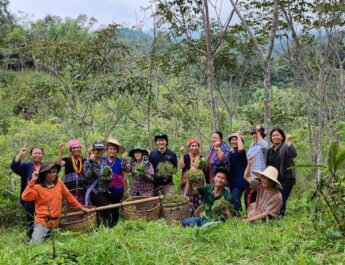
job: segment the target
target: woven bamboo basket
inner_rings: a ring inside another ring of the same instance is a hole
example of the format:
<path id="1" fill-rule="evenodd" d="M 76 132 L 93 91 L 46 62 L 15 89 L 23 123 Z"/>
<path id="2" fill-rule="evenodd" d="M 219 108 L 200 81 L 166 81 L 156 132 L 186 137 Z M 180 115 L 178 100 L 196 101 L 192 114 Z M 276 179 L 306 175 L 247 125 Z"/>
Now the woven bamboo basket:
<path id="1" fill-rule="evenodd" d="M 162 202 L 162 211 L 163 217 L 166 221 L 168 224 L 172 224 L 178 222 L 180 223 L 183 219 L 190 216 L 190 208 L 189 201 L 188 197 L 185 197 L 185 202 L 179 203 L 166 203 Z"/>
<path id="2" fill-rule="evenodd" d="M 96 229 L 97 221 L 96 212 L 91 212 L 93 213 L 83 214 L 71 217 L 67 217 L 60 220 L 60 227 L 63 229 L 75 232 L 87 232 L 92 231 L 95 227 Z"/>
<path id="3" fill-rule="evenodd" d="M 141 203 L 136 205 L 131 205 L 123 206 L 122 209 L 122 214 L 125 219 L 130 220 L 155 220 L 159 218 L 160 208 L 160 204 L 159 199 L 153 201 Z M 129 202 L 138 200 L 142 199 L 151 198 L 148 196 L 135 196 L 127 199 L 123 202 Z"/>

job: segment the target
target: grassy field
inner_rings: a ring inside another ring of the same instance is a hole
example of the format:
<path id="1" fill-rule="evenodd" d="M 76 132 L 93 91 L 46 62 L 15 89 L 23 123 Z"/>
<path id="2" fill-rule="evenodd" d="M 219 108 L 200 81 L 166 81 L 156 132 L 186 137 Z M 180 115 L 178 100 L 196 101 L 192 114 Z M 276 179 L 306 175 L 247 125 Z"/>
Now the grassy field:
<path id="1" fill-rule="evenodd" d="M 92 233 L 84 234 L 58 231 L 56 240 L 57 259 L 51 260 L 52 248 L 51 240 L 41 245 L 33 246 L 24 242 L 25 234 L 20 227 L 16 227 L 1 231 L 0 240 L 0 264 L 345 264 L 345 258 L 344 241 L 326 238 L 315 231 L 307 215 L 306 201 L 302 200 L 290 201 L 288 217 L 267 223 L 248 224 L 238 219 L 229 220 L 225 223 L 201 229 L 193 228 L 184 229 L 179 226 L 169 226 L 162 220 L 154 222 L 121 221 L 114 229 L 100 228 Z"/>

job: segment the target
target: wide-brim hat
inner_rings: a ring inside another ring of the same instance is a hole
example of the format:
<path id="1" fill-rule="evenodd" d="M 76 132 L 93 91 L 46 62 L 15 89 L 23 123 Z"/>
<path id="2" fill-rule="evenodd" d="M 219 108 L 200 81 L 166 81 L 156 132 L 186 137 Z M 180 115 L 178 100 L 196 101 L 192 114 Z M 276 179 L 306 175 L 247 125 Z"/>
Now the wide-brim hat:
<path id="1" fill-rule="evenodd" d="M 276 186 L 280 189 L 284 189 L 283 188 L 279 181 L 277 180 L 278 176 L 278 171 L 275 167 L 271 166 L 268 166 L 265 170 L 261 172 L 262 171 L 253 171 L 253 173 L 259 180 L 262 175 L 273 181 L 278 185 Z"/>
<path id="2" fill-rule="evenodd" d="M 59 173 L 61 166 L 58 164 L 54 163 L 50 161 L 43 163 L 41 166 L 38 176 L 39 178 L 43 178 L 47 172 L 48 172 L 53 168 L 55 167 L 58 171 Z"/>
<path id="3" fill-rule="evenodd" d="M 129 153 L 129 156 L 133 158 L 134 158 L 134 153 L 138 151 L 142 153 L 144 155 L 148 156 L 148 151 L 139 146 L 135 146 Z"/>
<path id="4" fill-rule="evenodd" d="M 230 134 L 225 138 L 229 141 L 230 142 L 232 138 L 237 137 L 237 133 L 232 133 Z M 243 143 L 245 142 L 245 140 L 243 136 L 240 136 Z"/>
<path id="5" fill-rule="evenodd" d="M 104 144 L 107 148 L 110 145 L 114 145 L 118 147 L 118 153 L 121 154 L 125 151 L 125 150 L 121 144 L 120 144 L 118 140 L 114 138 L 110 138 L 110 139 L 104 141 Z"/>

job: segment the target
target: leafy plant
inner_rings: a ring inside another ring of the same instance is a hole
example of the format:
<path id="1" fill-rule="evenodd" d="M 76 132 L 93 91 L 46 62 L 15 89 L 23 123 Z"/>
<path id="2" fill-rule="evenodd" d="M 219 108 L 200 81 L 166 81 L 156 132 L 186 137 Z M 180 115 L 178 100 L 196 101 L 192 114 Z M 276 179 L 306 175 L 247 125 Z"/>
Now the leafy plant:
<path id="1" fill-rule="evenodd" d="M 208 167 L 208 160 L 204 157 L 203 156 L 200 160 L 199 164 L 199 168 L 203 169 Z"/>
<path id="2" fill-rule="evenodd" d="M 158 173 L 156 174 L 161 178 L 166 181 L 167 180 L 177 172 L 177 169 L 171 162 L 167 161 L 166 162 L 162 162 L 158 164 L 157 169 Z"/>
<path id="3" fill-rule="evenodd" d="M 180 195 L 176 194 L 173 195 L 164 197 L 163 201 L 161 202 L 164 204 L 170 204 L 174 203 L 178 204 L 186 202 L 186 200 L 187 200 L 185 196 Z"/>
<path id="4" fill-rule="evenodd" d="M 198 170 L 190 170 L 186 173 L 187 179 L 188 181 L 192 183 L 196 183 L 200 182 L 204 180 L 204 174 L 202 170 L 196 169 Z"/>
<path id="5" fill-rule="evenodd" d="M 133 167 L 133 171 L 138 174 L 141 175 L 145 175 L 146 169 L 145 165 L 136 165 Z"/>
<path id="6" fill-rule="evenodd" d="M 108 181 L 112 179 L 112 171 L 111 167 L 107 166 L 103 168 L 101 175 L 101 180 L 103 180 Z"/>
<path id="7" fill-rule="evenodd" d="M 219 220 L 220 219 L 226 219 L 231 216 L 233 215 L 233 208 L 232 204 L 223 197 L 214 202 L 211 209 L 212 211 L 212 215 L 213 219 Z"/>

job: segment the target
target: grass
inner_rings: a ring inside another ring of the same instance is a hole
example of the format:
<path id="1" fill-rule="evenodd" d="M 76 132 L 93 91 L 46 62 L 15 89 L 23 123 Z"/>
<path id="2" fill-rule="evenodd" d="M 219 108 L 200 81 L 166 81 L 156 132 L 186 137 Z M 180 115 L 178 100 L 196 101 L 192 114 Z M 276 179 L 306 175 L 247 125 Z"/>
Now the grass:
<path id="1" fill-rule="evenodd" d="M 239 219 L 232 219 L 222 224 L 205 228 L 189 228 L 185 229 L 177 225 L 169 226 L 162 219 L 154 222 L 128 221 L 122 221 L 113 229 L 100 228 L 93 232 L 85 234 L 57 231 L 57 259 L 51 260 L 52 247 L 49 241 L 41 245 L 32 246 L 24 242 L 25 234 L 21 227 L 15 227 L 1 232 L 0 239 L 0 264 L 119 264 L 343 264 L 345 260 L 344 241 L 328 239 L 316 232 L 307 216 L 306 201 L 296 200 L 289 203 L 289 215 L 283 219 L 254 224 L 245 223 Z"/>

